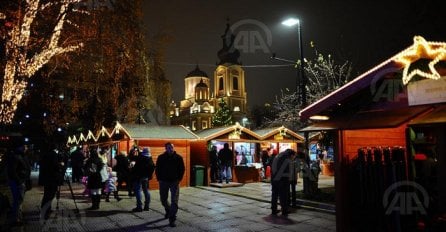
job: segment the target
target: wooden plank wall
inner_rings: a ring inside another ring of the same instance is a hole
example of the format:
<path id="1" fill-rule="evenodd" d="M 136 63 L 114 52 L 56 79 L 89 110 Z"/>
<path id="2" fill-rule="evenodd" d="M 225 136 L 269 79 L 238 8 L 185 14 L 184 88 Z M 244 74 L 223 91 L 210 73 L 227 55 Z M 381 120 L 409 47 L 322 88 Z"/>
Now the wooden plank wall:
<path id="1" fill-rule="evenodd" d="M 207 148 L 207 142 L 204 140 L 196 140 L 198 141 L 193 141 L 190 143 L 191 155 L 191 164 L 190 162 L 191 168 L 191 172 L 194 165 L 201 165 L 205 167 L 205 170 L 204 185 L 209 185 L 209 177 L 210 171 L 209 162 L 209 154 Z"/>
<path id="2" fill-rule="evenodd" d="M 406 147 L 405 132 L 406 124 L 399 127 L 395 128 L 373 129 L 353 130 L 346 130 L 342 132 L 344 137 L 343 142 L 343 156 L 351 160 L 357 156 L 358 150 L 359 148 L 368 147 L 386 147 L 401 146 Z"/>
<path id="3" fill-rule="evenodd" d="M 191 142 L 190 146 L 191 150 L 191 166 L 196 165 L 210 166 L 209 165 L 209 157 L 207 147 L 207 142 L 203 140 L 197 140 L 199 141 L 195 141 Z"/>

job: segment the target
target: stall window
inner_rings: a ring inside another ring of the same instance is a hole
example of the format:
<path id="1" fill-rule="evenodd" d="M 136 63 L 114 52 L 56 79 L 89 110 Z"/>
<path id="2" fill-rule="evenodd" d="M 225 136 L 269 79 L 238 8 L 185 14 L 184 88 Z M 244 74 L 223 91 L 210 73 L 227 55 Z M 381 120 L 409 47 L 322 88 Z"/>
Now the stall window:
<path id="1" fill-rule="evenodd" d="M 235 164 L 238 165 L 248 165 L 248 166 L 252 165 L 253 162 L 254 164 L 255 144 L 253 143 L 248 143 L 240 142 L 238 143 L 234 143 L 235 149 L 234 147 L 235 160 Z"/>

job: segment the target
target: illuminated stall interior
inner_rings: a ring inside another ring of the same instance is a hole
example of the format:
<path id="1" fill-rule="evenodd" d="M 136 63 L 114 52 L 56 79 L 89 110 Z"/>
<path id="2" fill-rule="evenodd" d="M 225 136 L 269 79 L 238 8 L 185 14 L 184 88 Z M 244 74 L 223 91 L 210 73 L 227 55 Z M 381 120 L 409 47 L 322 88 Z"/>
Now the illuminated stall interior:
<path id="1" fill-rule="evenodd" d="M 233 152 L 234 156 L 232 174 L 232 182 L 237 183 L 256 182 L 260 179 L 259 171 L 261 164 L 258 158 L 259 144 L 260 137 L 252 131 L 236 123 L 235 125 L 208 129 L 196 132 L 197 136 L 201 138 L 198 145 L 193 146 L 195 156 L 203 157 L 195 162 L 208 167 L 209 165 L 208 151 L 202 149 L 199 153 L 199 149 L 204 147 L 207 148 L 213 145 L 217 146 L 218 151 L 223 147 L 224 143 L 228 143 L 230 148 Z M 240 163 L 242 153 L 246 158 L 247 163 Z M 207 171 L 209 177 L 209 167 Z M 210 184 L 208 179 L 206 183 Z"/>

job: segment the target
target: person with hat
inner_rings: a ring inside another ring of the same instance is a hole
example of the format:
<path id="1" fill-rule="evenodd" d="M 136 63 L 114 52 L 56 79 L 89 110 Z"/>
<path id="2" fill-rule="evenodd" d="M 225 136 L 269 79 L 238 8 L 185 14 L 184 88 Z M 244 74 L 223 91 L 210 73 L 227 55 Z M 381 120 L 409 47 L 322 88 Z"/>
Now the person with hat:
<path id="1" fill-rule="evenodd" d="M 135 164 L 132 170 L 132 174 L 134 178 L 134 190 L 136 198 L 136 208 L 132 209 L 133 212 L 140 212 L 149 210 L 150 200 L 149 185 L 149 181 L 152 177 L 155 167 L 150 151 L 150 148 L 146 147 L 142 150 L 141 154 L 136 157 Z M 143 192 L 145 200 L 144 202 L 144 206 L 143 208 L 141 196 L 141 191 Z"/>

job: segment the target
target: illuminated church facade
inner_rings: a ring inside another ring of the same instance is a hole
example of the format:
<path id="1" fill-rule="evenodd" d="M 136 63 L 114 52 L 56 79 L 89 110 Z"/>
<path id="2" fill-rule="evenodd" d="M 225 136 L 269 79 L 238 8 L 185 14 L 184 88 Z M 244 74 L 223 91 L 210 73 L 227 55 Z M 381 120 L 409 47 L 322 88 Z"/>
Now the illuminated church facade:
<path id="1" fill-rule="evenodd" d="M 212 128 L 212 117 L 219 108 L 219 103 L 223 100 L 232 112 L 232 123 L 241 122 L 247 115 L 247 96 L 245 83 L 245 73 L 239 60 L 240 52 L 234 46 L 234 41 L 235 37 L 230 29 L 229 23 L 227 24 L 225 32 L 222 36 L 223 48 L 218 51 L 219 62 L 215 70 L 212 82 L 206 73 L 201 70 L 198 65 L 190 72 L 185 76 L 185 92 L 184 99 L 180 101 L 179 106 L 173 101 L 170 106 L 169 114 L 172 125 L 182 125 L 188 127 L 193 131 Z M 211 89 L 212 83 L 214 88 Z"/>

